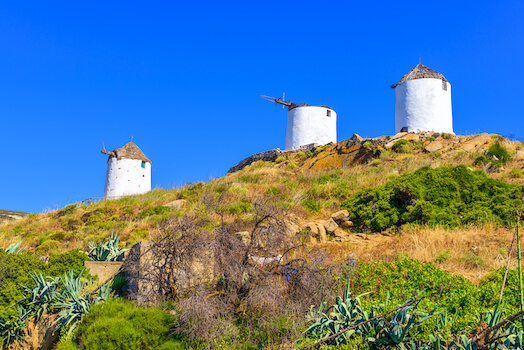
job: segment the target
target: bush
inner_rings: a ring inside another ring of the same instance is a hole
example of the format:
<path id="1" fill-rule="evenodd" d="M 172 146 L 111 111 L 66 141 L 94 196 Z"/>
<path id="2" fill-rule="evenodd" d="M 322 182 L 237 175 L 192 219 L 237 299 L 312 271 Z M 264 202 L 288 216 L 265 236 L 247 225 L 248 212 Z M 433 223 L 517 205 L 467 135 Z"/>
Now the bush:
<path id="1" fill-rule="evenodd" d="M 137 216 L 142 219 L 155 215 L 162 215 L 170 213 L 174 211 L 174 209 L 170 207 L 166 207 L 161 205 L 142 210 Z"/>
<path id="2" fill-rule="evenodd" d="M 511 157 L 507 150 L 498 142 L 490 146 L 487 153 L 489 157 L 494 159 L 495 162 L 499 162 L 500 164 L 504 164 L 511 160 Z M 493 158 L 496 157 L 496 159 Z"/>
<path id="3" fill-rule="evenodd" d="M 77 343 L 75 349 L 104 350 L 109 349 L 113 350 L 154 349 L 181 349 L 186 348 L 183 342 L 172 337 L 170 329 L 174 318 L 169 314 L 158 309 L 145 309 L 134 306 L 132 302 L 121 299 L 110 299 L 107 301 L 93 306 L 80 325 L 73 343 Z M 70 341 L 67 347 L 59 347 L 59 349 L 72 349 Z"/>
<path id="4" fill-rule="evenodd" d="M 409 151 L 409 143 L 408 141 L 404 139 L 399 139 L 401 140 L 396 141 L 392 148 L 393 151 L 399 153 L 405 153 Z"/>
<path id="5" fill-rule="evenodd" d="M 514 222 L 514 207 L 520 203 L 523 189 L 522 185 L 509 184 L 489 177 L 481 171 L 471 171 L 462 165 L 455 167 L 446 167 L 433 169 L 429 167 L 423 167 L 413 173 L 400 176 L 381 186 L 363 190 L 358 192 L 343 202 L 342 207 L 349 211 L 351 220 L 360 228 L 374 231 L 378 231 L 408 223 L 436 225 L 441 225 L 449 227 L 486 222 L 494 222 L 502 224 L 508 224 Z"/>
<path id="6" fill-rule="evenodd" d="M 0 317 L 5 319 L 8 315 L 12 315 L 15 311 L 13 306 L 15 302 L 21 300 L 22 296 L 22 285 L 26 286 L 30 288 L 34 287 L 34 283 L 28 273 L 41 272 L 44 276 L 49 275 L 55 277 L 62 275 L 69 270 L 73 270 L 75 277 L 84 269 L 83 262 L 88 259 L 87 255 L 77 250 L 73 250 L 66 253 L 50 256 L 48 264 L 36 256 L 30 253 L 12 254 L 7 254 L 0 250 Z"/>

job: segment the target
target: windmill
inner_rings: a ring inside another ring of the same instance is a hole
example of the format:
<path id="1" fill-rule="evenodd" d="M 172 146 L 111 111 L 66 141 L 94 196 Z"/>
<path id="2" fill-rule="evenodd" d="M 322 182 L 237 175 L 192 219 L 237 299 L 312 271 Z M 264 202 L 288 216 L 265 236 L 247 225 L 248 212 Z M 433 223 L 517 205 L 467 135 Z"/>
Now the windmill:
<path id="1" fill-rule="evenodd" d="M 297 149 L 303 146 L 313 144 L 318 144 L 323 145 L 332 142 L 337 143 L 336 120 L 336 112 L 327 106 L 314 106 L 306 104 L 296 104 L 290 101 L 285 101 L 285 92 L 281 99 L 263 95 L 259 95 L 262 99 L 282 105 L 288 107 L 286 138 L 286 150 L 290 150 Z"/>
<path id="2" fill-rule="evenodd" d="M 292 103 L 291 101 L 285 101 L 285 91 L 282 98 L 276 98 L 268 96 L 263 95 L 259 95 L 262 99 L 282 105 L 282 107 L 283 109 L 285 105 L 286 106 L 288 107 L 288 111 L 289 110 L 302 105 Z"/>

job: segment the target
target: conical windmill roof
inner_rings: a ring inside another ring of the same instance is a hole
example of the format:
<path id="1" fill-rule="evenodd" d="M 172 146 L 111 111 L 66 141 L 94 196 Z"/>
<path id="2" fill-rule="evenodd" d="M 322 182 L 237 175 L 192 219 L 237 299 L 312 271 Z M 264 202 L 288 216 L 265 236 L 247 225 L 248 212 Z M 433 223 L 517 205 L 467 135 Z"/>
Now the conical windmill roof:
<path id="1" fill-rule="evenodd" d="M 123 158 L 128 159 L 134 159 L 141 160 L 145 162 L 152 164 L 151 160 L 147 158 L 145 154 L 142 151 L 135 143 L 131 141 L 122 147 L 114 150 L 110 152 L 106 150 L 101 151 L 102 153 L 110 155 L 108 158 L 115 157 L 119 160 Z"/>
<path id="2" fill-rule="evenodd" d="M 429 68 L 420 63 L 416 66 L 400 80 L 398 84 L 391 85 L 391 88 L 396 88 L 400 84 L 409 80 L 413 80 L 417 79 L 428 78 L 440 79 L 445 82 L 449 81 L 444 77 L 444 75 Z"/>

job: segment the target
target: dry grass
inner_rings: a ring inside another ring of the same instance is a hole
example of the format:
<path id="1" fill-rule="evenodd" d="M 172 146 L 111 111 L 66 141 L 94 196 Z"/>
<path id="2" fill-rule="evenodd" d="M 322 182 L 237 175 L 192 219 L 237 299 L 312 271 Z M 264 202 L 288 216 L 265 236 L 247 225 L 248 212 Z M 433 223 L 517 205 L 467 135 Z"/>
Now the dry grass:
<path id="1" fill-rule="evenodd" d="M 332 259 L 337 260 L 346 259 L 349 254 L 355 254 L 361 261 L 380 260 L 392 260 L 399 256 L 406 256 L 422 262 L 432 262 L 437 264 L 444 270 L 464 276 L 474 283 L 478 282 L 483 275 L 506 264 L 507 255 L 513 234 L 513 230 L 492 225 L 485 225 L 475 227 L 450 230 L 442 228 L 431 228 L 416 226 L 406 229 L 399 235 L 392 236 L 374 235 L 363 235 L 364 239 L 358 239 L 350 243 L 340 244 L 328 243 L 323 245 L 329 252 Z M 516 266 L 517 262 L 513 261 L 512 267 Z"/>

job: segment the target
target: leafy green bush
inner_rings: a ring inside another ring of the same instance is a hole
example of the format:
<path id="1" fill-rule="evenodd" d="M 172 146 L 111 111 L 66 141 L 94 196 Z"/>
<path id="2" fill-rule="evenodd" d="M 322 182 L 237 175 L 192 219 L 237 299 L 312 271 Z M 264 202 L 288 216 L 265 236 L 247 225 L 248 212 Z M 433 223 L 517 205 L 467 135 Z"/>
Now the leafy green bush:
<path id="1" fill-rule="evenodd" d="M 404 139 L 399 139 L 401 140 L 396 141 L 392 147 L 392 149 L 394 152 L 401 153 L 405 153 L 409 151 L 409 141 L 408 141 Z"/>
<path id="2" fill-rule="evenodd" d="M 514 219 L 514 207 L 519 204 L 523 189 L 522 185 L 509 184 L 489 177 L 481 171 L 472 171 L 461 165 L 456 167 L 446 167 L 433 169 L 429 167 L 423 167 L 413 173 L 403 175 L 393 179 L 384 185 L 360 191 L 350 197 L 342 203 L 342 207 L 349 211 L 351 220 L 361 229 L 378 231 L 408 223 L 452 226 L 486 222 L 494 222 L 502 224 L 512 223 Z"/>
<path id="3" fill-rule="evenodd" d="M 23 298 L 23 285 L 31 288 L 35 287 L 35 283 L 30 275 L 39 272 L 46 276 L 58 277 L 71 269 L 76 277 L 83 269 L 83 262 L 90 259 L 86 255 L 78 250 L 73 250 L 63 254 L 53 255 L 49 256 L 49 263 L 47 264 L 37 256 L 30 253 L 14 254 L 10 254 L 0 251 L 0 318 L 7 319 L 10 315 L 14 315 L 16 311 L 14 306 L 15 302 Z"/>
<path id="4" fill-rule="evenodd" d="M 489 147 L 487 155 L 492 158 L 496 157 L 495 161 L 500 162 L 500 164 L 504 164 L 511 160 L 511 157 L 507 150 L 501 144 L 497 142 Z"/>
<path id="5" fill-rule="evenodd" d="M 59 345 L 59 349 L 78 349 L 101 350 L 109 349 L 113 350 L 154 349 L 182 349 L 186 348 L 183 342 L 174 338 L 171 334 L 170 328 L 173 322 L 173 317 L 169 314 L 158 309 L 147 309 L 134 306 L 131 302 L 121 299 L 111 299 L 91 307 L 90 313 L 86 315 L 79 328 L 76 337 L 70 342 L 65 342 L 64 346 Z M 76 346 L 72 347 L 73 342 Z"/>

